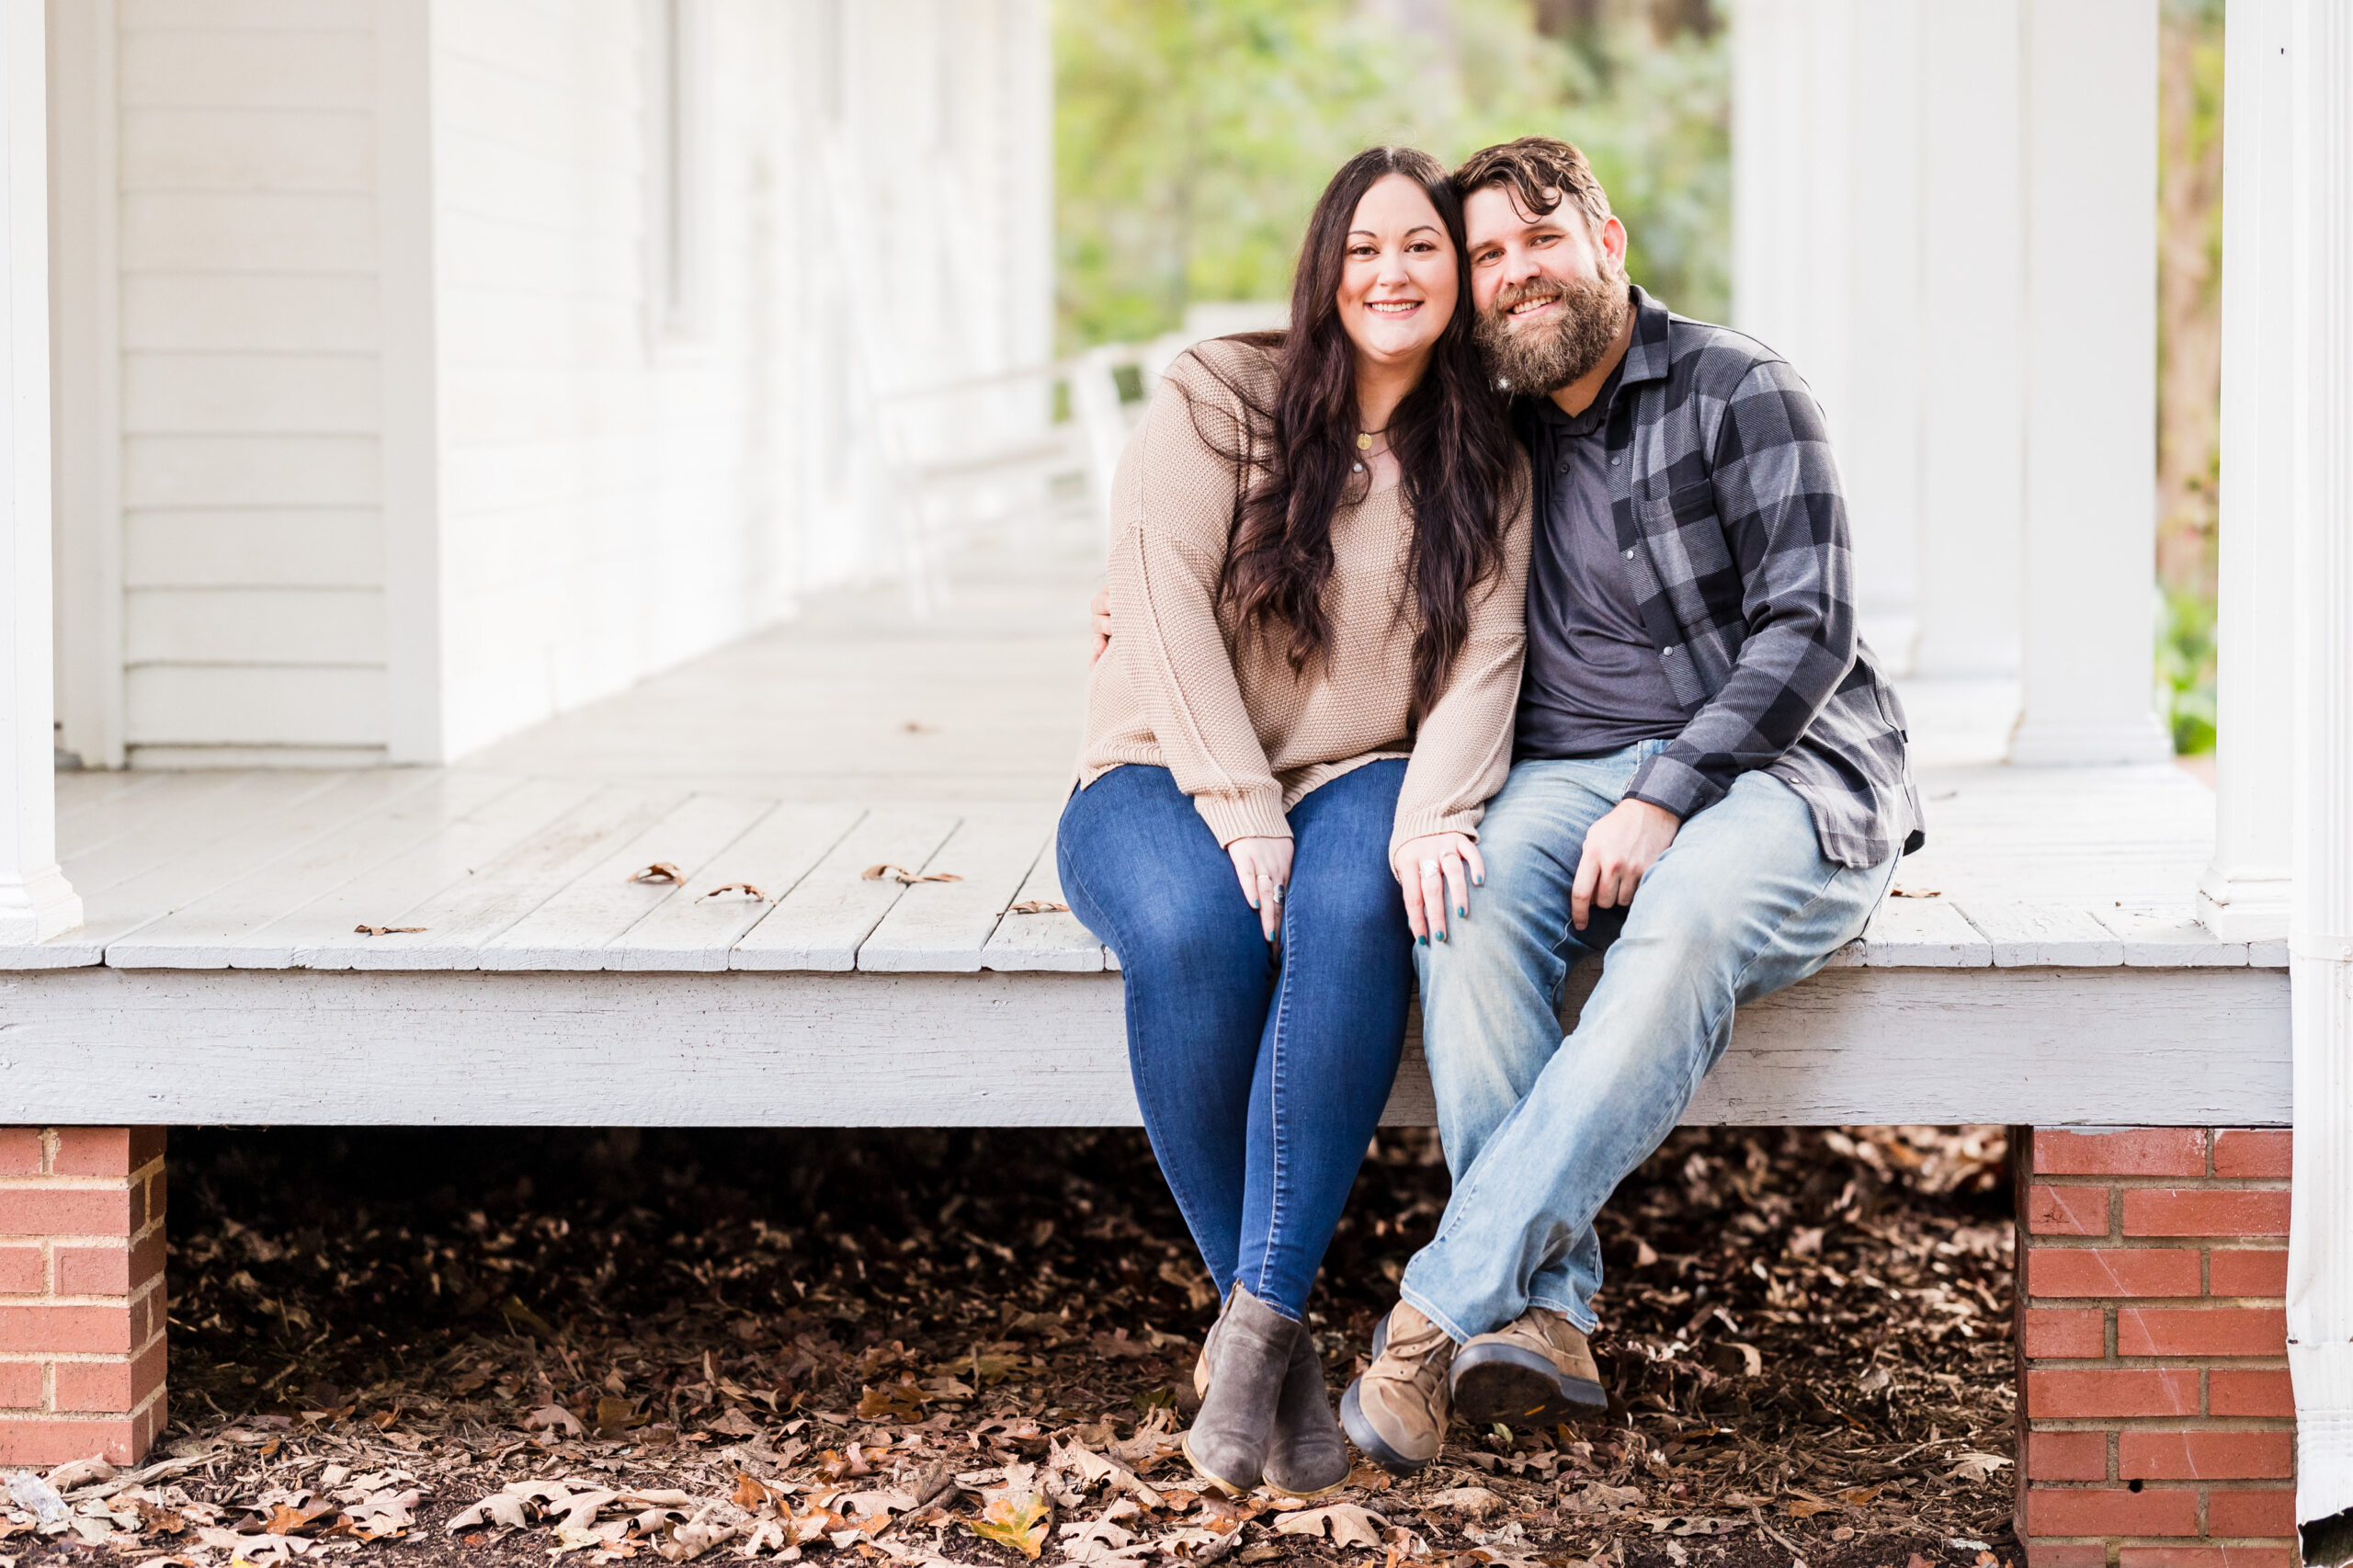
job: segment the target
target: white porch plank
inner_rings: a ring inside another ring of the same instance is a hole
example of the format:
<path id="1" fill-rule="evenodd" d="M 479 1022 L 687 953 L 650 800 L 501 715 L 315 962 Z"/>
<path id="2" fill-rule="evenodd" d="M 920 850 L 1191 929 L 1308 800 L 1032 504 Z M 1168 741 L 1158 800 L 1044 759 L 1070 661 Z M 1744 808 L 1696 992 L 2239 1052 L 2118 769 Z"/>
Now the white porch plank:
<path id="1" fill-rule="evenodd" d="M 2289 967 L 2288 945 L 2285 938 L 2250 942 L 2249 947 L 2249 966 L 2256 968 L 2284 970 Z"/>
<path id="2" fill-rule="evenodd" d="M 968 811 L 957 830 L 932 858 L 926 870 L 961 877 L 958 882 L 912 885 L 858 949 L 857 968 L 879 972 L 977 971 L 983 966 L 985 948 L 1051 839 L 1054 815 L 1053 807 L 980 807 Z"/>
<path id="3" fill-rule="evenodd" d="M 611 965 L 610 946 L 652 912 L 684 893 L 714 857 L 774 810 L 770 801 L 715 793 L 691 795 L 627 842 L 613 848 L 519 922 L 485 945 L 479 967 L 501 970 L 595 970 Z M 685 884 L 631 881 L 637 872 L 658 862 L 679 866 Z M 723 948 L 715 967 L 726 967 Z"/>
<path id="4" fill-rule="evenodd" d="M 232 960 L 234 967 L 309 967 L 313 952 L 329 967 L 341 967 L 348 960 L 335 943 L 361 925 L 402 926 L 425 925 L 422 911 L 430 907 L 438 895 L 462 887 L 506 854 L 587 800 L 597 787 L 579 781 L 530 779 L 463 813 L 356 877 L 324 890 L 317 897 L 246 934 L 237 945 L 243 950 Z"/>
<path id="5" fill-rule="evenodd" d="M 724 971 L 739 940 L 771 914 L 775 903 L 785 901 L 863 817 L 858 807 L 787 804 L 779 807 L 712 858 L 681 888 L 612 942 L 606 954 L 606 968 L 628 971 Z M 745 881 L 769 896 L 766 904 L 733 895 L 710 896 L 714 889 Z"/>
<path id="6" fill-rule="evenodd" d="M 731 969 L 765 971 L 804 970 L 840 971 L 854 969 L 858 949 L 905 891 L 893 878 L 864 881 L 861 870 L 877 864 L 890 864 L 920 872 L 958 825 L 959 816 L 938 809 L 899 808 L 872 811 L 831 850 L 798 886 L 740 939 L 731 955 Z"/>
<path id="7" fill-rule="evenodd" d="M 60 813 L 57 853 L 71 877 L 74 863 L 129 834 L 155 827 L 205 798 L 237 785 L 244 776 L 225 771 L 207 773 L 174 773 L 148 775 L 146 789 L 118 791 L 91 803 L 70 817 Z"/>
<path id="8" fill-rule="evenodd" d="M 2122 941 L 2123 963 L 2132 967 L 2245 967 L 2247 962 L 2247 943 L 2222 941 L 2197 918 L 2191 906 L 2186 905 L 2121 905 L 2092 913 Z"/>
<path id="9" fill-rule="evenodd" d="M 256 941 L 258 929 L 345 885 L 484 803 L 522 787 L 525 781 L 508 775 L 445 772 L 424 775 L 423 786 L 254 870 L 108 947 L 107 960 L 110 967 L 215 969 L 253 960 L 265 953 Z M 290 960 L 290 943 L 279 944 L 280 963 Z"/>
<path id="10" fill-rule="evenodd" d="M 1939 898 L 1891 898 L 1884 900 L 1864 930 L 1865 964 L 1873 967 L 1975 968 L 1990 966 L 1994 960 L 1992 945 L 1953 904 Z"/>
<path id="11" fill-rule="evenodd" d="M 1105 968 L 1106 950 L 1101 943 L 1073 914 L 1062 911 L 1031 915 L 1006 914 L 983 952 L 983 968 L 1003 971 L 1040 971 L 1094 972 Z M 1059 879 L 1054 840 L 1049 839 L 1014 903 L 1067 903 Z"/>
<path id="12" fill-rule="evenodd" d="M 404 914 L 399 924 L 424 926 L 424 931 L 366 937 L 354 928 L 297 950 L 296 964 L 306 968 L 415 969 L 476 969 L 483 946 L 535 910 L 620 841 L 658 817 L 673 802 L 623 788 L 601 789 L 476 874 L 468 876 Z"/>
<path id="13" fill-rule="evenodd" d="M 256 822 L 266 821 L 310 796 L 328 790 L 350 775 L 326 772 L 222 773 L 219 787 L 196 795 L 182 794 L 104 843 L 64 858 L 63 867 L 79 892 L 88 895 L 131 880 Z"/>
<path id="14" fill-rule="evenodd" d="M 12 1043 L 0 1072 L 0 1117 L 10 1122 L 325 1123 L 365 1119 L 390 1103 L 418 1125 L 1131 1125 L 1138 1119 L 1124 1052 L 1121 984 L 1109 974 L 589 974 L 226 971 L 164 975 L 103 968 L 20 974 L 0 983 L 0 1025 Z M 1739 1013 L 1727 1056 L 1703 1084 L 1687 1121 L 1760 1125 L 1870 1122 L 2031 1122 L 2041 1125 L 2283 1125 L 2289 1118 L 2288 981 L 2272 971 L 2111 969 L 1830 971 Z M 1427 1123 L 1430 1097 L 1412 1049 L 1385 1120 Z"/>
<path id="15" fill-rule="evenodd" d="M 105 801 L 131 791 L 153 789 L 171 776 L 167 774 L 91 768 L 59 772 L 55 776 L 57 808 L 60 824 Z"/>
<path id="16" fill-rule="evenodd" d="M 401 796 L 426 788 L 429 776 L 405 771 L 369 770 L 347 775 L 305 775 L 317 788 L 270 813 L 247 821 L 241 828 L 183 843 L 140 875 L 100 889 L 85 899 L 85 925 L 36 948 L 9 949 L 6 960 L 12 968 L 68 967 L 106 962 L 110 946 L 369 813 Z"/>
<path id="17" fill-rule="evenodd" d="M 1972 899 L 1961 904 L 1961 911 L 1991 945 L 1993 965 L 2001 968 L 2052 966 L 2075 967 L 2120 965 L 2123 961 L 2122 942 L 2087 909 L 2079 905 L 2040 903 L 2009 903 Z"/>

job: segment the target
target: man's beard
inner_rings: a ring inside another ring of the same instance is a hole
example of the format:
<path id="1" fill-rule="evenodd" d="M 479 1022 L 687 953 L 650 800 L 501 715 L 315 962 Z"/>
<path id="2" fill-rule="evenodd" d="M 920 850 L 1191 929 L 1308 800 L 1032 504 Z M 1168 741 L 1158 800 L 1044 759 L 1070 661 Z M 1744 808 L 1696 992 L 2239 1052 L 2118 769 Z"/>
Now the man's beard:
<path id="1" fill-rule="evenodd" d="M 1629 284 L 1623 271 L 1612 268 L 1612 274 L 1569 285 L 1539 278 L 1500 293 L 1493 306 L 1477 318 L 1475 336 L 1492 373 L 1514 392 L 1541 396 L 1576 381 L 1601 362 L 1614 344 L 1626 314 Z M 1506 312 L 1516 305 L 1540 298 L 1558 298 L 1563 303 L 1550 323 L 1515 330 Z"/>

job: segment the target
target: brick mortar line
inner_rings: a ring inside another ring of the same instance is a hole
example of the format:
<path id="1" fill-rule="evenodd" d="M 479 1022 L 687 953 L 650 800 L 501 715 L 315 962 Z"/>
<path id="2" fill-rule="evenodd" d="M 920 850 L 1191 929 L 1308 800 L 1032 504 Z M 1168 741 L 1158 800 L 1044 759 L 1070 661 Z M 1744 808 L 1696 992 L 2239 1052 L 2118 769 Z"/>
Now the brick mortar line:
<path id="1" fill-rule="evenodd" d="M 43 1192 L 75 1191 L 128 1192 L 136 1185 L 141 1185 L 139 1178 L 129 1176 L 38 1175 L 34 1176 L 0 1176 L 0 1193 L 15 1191 Z"/>
<path id="2" fill-rule="evenodd" d="M 9 1407 L 0 1408 L 0 1423 L 68 1420 L 82 1421 L 136 1421 L 164 1397 L 164 1391 L 160 1389 L 152 1392 L 131 1411 L 71 1411 Z"/>
<path id="3" fill-rule="evenodd" d="M 2053 1312 L 2099 1312 L 2100 1307 L 2114 1307 L 2120 1312 L 2286 1312 L 2286 1295 L 2029 1295 L 2029 1312 L 2038 1312 L 2043 1302 L 2068 1302 L 2068 1306 Z"/>
<path id="4" fill-rule="evenodd" d="M 2037 1173 L 2029 1178 L 2032 1186 L 2172 1190 L 2208 1192 L 2290 1190 L 2294 1178 L 2264 1176 L 2100 1175 L 2063 1175 Z"/>
<path id="5" fill-rule="evenodd" d="M 2237 1233 L 2226 1234 L 2126 1234 L 2112 1226 L 2109 1232 L 2095 1233 L 2033 1233 L 2029 1241 L 2030 1251 L 2109 1250 L 2156 1253 L 2199 1251 L 2259 1251 L 2285 1250 L 2286 1233 Z"/>
<path id="6" fill-rule="evenodd" d="M 2142 1491 L 2134 1495 L 2146 1495 L 2152 1492 L 2179 1493 L 2204 1489 L 2227 1493 L 2264 1493 L 2283 1490 L 2282 1483 L 2292 1483 L 2291 1477 L 2258 1477 L 2251 1478 L 2177 1478 L 2166 1480 L 2142 1478 Z M 2029 1478 L 2029 1485 L 2052 1492 L 2068 1492 L 2103 1490 L 2130 1491 L 2129 1481 L 2047 1481 Z M 2176 1541 L 2200 1539 L 2175 1537 Z M 2037 1540 L 2052 1539 L 2039 1536 Z"/>
<path id="7" fill-rule="evenodd" d="M 2022 1357 L 2023 1365 L 2034 1370 L 2258 1370 L 2285 1369 L 2287 1366 L 2283 1350 L 2235 1357 L 2213 1353 L 2193 1353 L 2176 1356 L 2115 1355 L 2098 1358 Z"/>
<path id="8" fill-rule="evenodd" d="M 135 1421 L 145 1412 L 164 1400 L 167 1392 L 167 1387 L 160 1384 L 129 1411 L 52 1411 L 46 1413 L 54 1418 L 72 1419 L 124 1419 Z"/>
<path id="9" fill-rule="evenodd" d="M 2123 1310 L 2240 1310 L 2284 1305 L 2284 1296 L 2154 1295 L 2133 1296 L 2078 1294 L 2041 1295 L 2029 1292 L 2028 1301 L 2060 1301 L 2080 1303 L 2087 1310 L 2094 1305 L 2112 1305 Z"/>
<path id="10" fill-rule="evenodd" d="M 2257 1252 L 2284 1250 L 2285 1235 L 2241 1233 L 2211 1237 L 2186 1235 L 2129 1236 L 2120 1244 L 2106 1237 L 2077 1233 L 2039 1233 L 2029 1236 L 2025 1248 L 2029 1252 L 2086 1250 L 2177 1251 L 2198 1250 Z"/>
<path id="11" fill-rule="evenodd" d="M 36 1307 L 83 1308 L 86 1307 L 128 1309 L 157 1288 L 159 1281 L 148 1281 L 129 1293 L 120 1295 L 68 1295 L 45 1293 L 13 1295 L 0 1295 L 0 1309 Z"/>
<path id="12" fill-rule="evenodd" d="M 2139 1431 L 2239 1433 L 2294 1432 L 2298 1426 L 2293 1416 L 2221 1416 L 2195 1414 L 2171 1416 L 2029 1416 L 2029 1432 Z"/>
<path id="13" fill-rule="evenodd" d="M 2064 1544 L 2104 1545 L 2111 1541 L 2126 1548 L 2157 1547 L 2176 1550 L 2193 1551 L 2213 1548 L 2269 1548 L 2296 1544 L 2293 1537 L 2220 1537 L 2204 1535 L 2156 1537 L 2133 1535 L 2122 1536 L 2038 1535 L 2029 1538 L 2032 1542 L 2049 1545 Z"/>
<path id="14" fill-rule="evenodd" d="M 148 1339 L 131 1350 L 122 1352 L 11 1350 L 0 1351 L 0 1364 L 49 1365 L 63 1362 L 84 1362 L 97 1364 L 123 1364 L 134 1359 L 164 1343 L 168 1337 L 166 1329 L 159 1326 Z"/>

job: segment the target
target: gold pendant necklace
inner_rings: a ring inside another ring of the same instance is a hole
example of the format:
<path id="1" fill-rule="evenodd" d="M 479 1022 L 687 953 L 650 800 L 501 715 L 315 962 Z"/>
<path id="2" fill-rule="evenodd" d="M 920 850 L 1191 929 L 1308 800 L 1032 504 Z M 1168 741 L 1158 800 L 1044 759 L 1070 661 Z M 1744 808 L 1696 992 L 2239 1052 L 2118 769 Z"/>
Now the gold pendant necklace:
<path id="1" fill-rule="evenodd" d="M 1358 449 L 1362 451 L 1370 451 L 1373 444 L 1373 437 L 1371 433 L 1360 432 L 1356 438 Z"/>

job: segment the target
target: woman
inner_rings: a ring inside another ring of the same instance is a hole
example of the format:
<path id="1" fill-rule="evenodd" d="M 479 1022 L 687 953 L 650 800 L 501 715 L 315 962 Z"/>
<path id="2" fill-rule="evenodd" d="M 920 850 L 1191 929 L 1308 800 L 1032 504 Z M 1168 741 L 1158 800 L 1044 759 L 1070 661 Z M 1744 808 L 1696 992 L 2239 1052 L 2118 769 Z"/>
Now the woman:
<path id="1" fill-rule="evenodd" d="M 1108 591 L 1116 636 L 1092 675 L 1080 779 L 1059 826 L 1059 869 L 1074 911 L 1120 957 L 1134 1085 L 1154 1148 L 1224 1303 L 1196 1372 L 1204 1401 L 1186 1440 L 1192 1464 L 1214 1484 L 1313 1495 L 1340 1486 L 1349 1468 L 1313 1346 L 1301 1323 L 1311 1287 L 1391 1085 L 1402 1048 L 1413 941 L 1442 940 L 1483 874 L 1473 841 L 1483 801 L 1505 778 L 1520 667 L 1529 530 L 1525 469 L 1475 355 L 1462 221 L 1444 167 L 1417 151 L 1382 148 L 1358 154 L 1336 174 L 1315 208 L 1297 270 L 1289 332 L 1204 343 L 1172 367 L 1120 464 Z"/>

